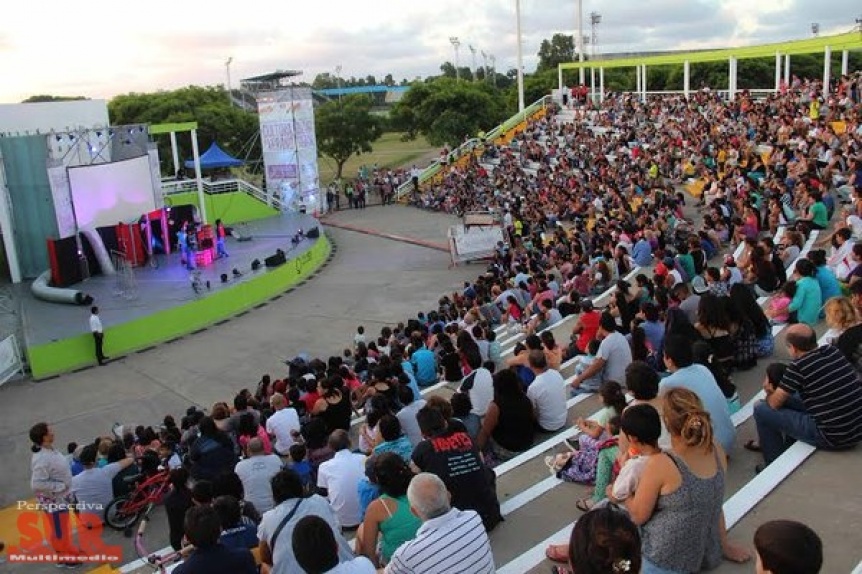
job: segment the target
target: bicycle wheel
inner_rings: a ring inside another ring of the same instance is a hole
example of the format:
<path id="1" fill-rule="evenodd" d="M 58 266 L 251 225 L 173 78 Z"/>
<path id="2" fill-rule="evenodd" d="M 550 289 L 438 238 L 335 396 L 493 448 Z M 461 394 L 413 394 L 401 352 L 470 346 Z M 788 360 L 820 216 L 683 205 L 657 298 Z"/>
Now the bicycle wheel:
<path id="1" fill-rule="evenodd" d="M 107 525 L 116 530 L 122 531 L 134 525 L 142 513 L 142 510 L 137 510 L 133 512 L 127 512 L 123 509 L 130 501 L 128 496 L 122 496 L 113 499 L 106 508 L 104 518 Z"/>

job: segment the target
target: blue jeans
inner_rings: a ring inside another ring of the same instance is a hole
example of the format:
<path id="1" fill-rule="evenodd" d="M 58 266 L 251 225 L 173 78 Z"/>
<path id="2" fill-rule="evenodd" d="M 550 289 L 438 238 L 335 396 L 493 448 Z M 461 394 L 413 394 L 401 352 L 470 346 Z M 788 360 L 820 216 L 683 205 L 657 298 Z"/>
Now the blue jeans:
<path id="1" fill-rule="evenodd" d="M 644 556 L 642 559 L 642 566 L 640 574 L 686 574 L 684 573 L 680 572 L 663 568 L 651 562 Z"/>
<path id="2" fill-rule="evenodd" d="M 758 402 L 754 408 L 754 416 L 760 444 L 766 465 L 770 464 L 797 440 L 822 448 L 829 446 L 820 433 L 812 416 L 808 414 L 802 401 L 798 396 L 790 396 L 780 410 L 773 409 L 764 401 Z"/>

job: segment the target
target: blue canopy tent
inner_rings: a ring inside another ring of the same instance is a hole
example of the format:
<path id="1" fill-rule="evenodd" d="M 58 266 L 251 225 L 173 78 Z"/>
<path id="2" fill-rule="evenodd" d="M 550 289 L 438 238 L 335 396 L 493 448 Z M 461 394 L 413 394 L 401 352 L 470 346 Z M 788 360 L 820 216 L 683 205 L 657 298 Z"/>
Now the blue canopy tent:
<path id="1" fill-rule="evenodd" d="M 209 169 L 231 167 L 237 167 L 243 165 L 243 161 L 233 157 L 224 152 L 214 141 L 207 151 L 200 156 L 200 165 L 201 169 Z M 194 160 L 186 160 L 184 164 L 186 168 L 192 169 L 195 167 Z"/>

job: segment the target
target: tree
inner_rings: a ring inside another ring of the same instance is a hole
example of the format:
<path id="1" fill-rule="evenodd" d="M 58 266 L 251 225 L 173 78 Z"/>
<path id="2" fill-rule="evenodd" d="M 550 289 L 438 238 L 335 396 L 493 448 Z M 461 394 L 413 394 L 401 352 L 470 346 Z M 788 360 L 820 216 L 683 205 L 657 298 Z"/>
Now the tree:
<path id="1" fill-rule="evenodd" d="M 341 99 L 328 102 L 319 106 L 315 113 L 315 122 L 318 151 L 320 155 L 332 158 L 336 164 L 336 178 L 341 178 L 343 166 L 351 156 L 372 151 L 372 142 L 381 136 L 381 126 L 377 118 L 371 114 L 372 100 L 368 96 L 356 94 L 342 97 Z"/>
<path id="2" fill-rule="evenodd" d="M 475 136 L 479 131 L 487 130 L 500 123 L 507 115 L 503 94 L 486 84 L 463 81 L 459 82 L 447 77 L 424 82 L 415 82 L 411 88 L 393 108 L 390 115 L 393 127 L 405 132 L 408 139 L 420 134 L 424 135 L 432 145 L 438 146 L 447 144 L 451 146 L 457 145 L 466 137 Z"/>
<path id="3" fill-rule="evenodd" d="M 542 41 L 538 54 L 539 60 L 537 71 L 542 71 L 550 69 L 557 69 L 558 64 L 572 61 L 574 50 L 574 40 L 573 36 L 558 33 L 553 35 L 550 41 L 546 39 Z"/>
<path id="4" fill-rule="evenodd" d="M 43 95 L 33 95 L 22 101 L 22 103 L 39 103 L 48 102 L 71 101 L 77 101 L 90 99 L 83 96 L 65 96 Z"/>
<path id="5" fill-rule="evenodd" d="M 259 130 L 257 115 L 231 105 L 223 87 L 208 87 L 190 86 L 179 90 L 150 93 L 133 93 L 117 96 L 109 102 L 108 108 L 111 125 L 153 124 L 196 121 L 198 125 L 198 136 L 202 148 L 206 149 L 210 143 L 217 140 L 224 150 L 240 157 L 245 149 L 247 157 L 260 158 L 261 154 L 259 139 L 252 147 L 251 142 L 255 141 Z M 173 166 L 170 162 L 171 154 L 170 143 L 167 137 L 157 138 L 163 173 L 173 174 Z M 190 139 L 186 137 L 178 137 L 178 146 L 181 158 L 190 158 L 192 154 Z"/>

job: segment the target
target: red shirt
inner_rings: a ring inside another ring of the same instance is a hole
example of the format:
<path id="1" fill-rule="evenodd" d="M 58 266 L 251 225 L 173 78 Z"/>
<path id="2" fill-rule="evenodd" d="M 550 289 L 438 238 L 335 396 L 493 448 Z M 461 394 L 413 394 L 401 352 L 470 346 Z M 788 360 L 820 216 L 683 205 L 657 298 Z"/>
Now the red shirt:
<path id="1" fill-rule="evenodd" d="M 582 328 L 578 336 L 577 342 L 576 344 L 579 350 L 586 351 L 588 345 L 591 340 L 595 338 L 599 327 L 600 317 L 601 315 L 598 311 L 594 310 L 593 311 L 582 313 L 579 318 Z"/>

